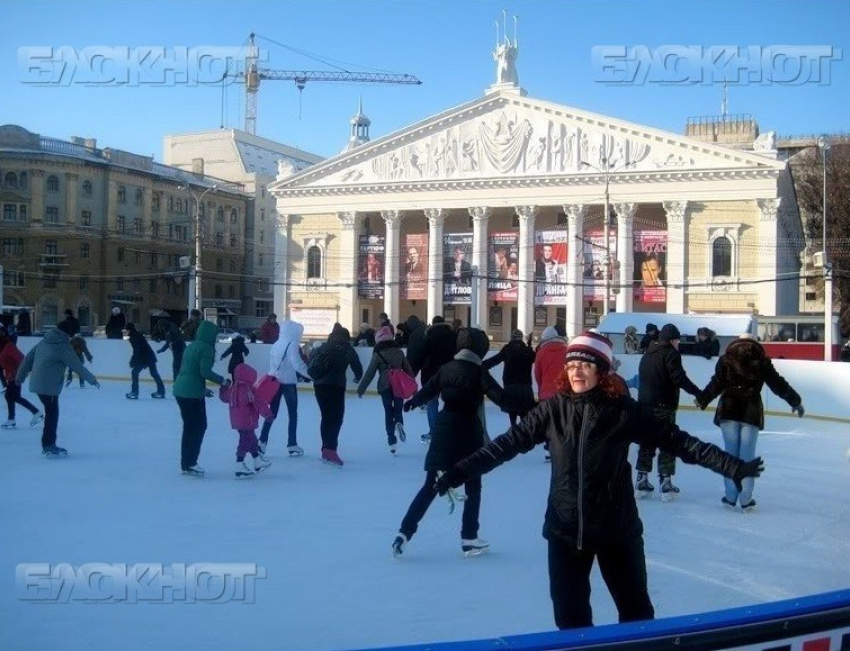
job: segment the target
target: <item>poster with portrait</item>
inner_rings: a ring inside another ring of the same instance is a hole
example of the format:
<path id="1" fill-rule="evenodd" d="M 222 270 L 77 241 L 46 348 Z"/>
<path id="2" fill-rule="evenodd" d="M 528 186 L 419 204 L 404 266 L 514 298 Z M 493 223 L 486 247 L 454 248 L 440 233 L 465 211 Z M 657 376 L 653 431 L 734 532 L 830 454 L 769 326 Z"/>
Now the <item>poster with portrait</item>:
<path id="1" fill-rule="evenodd" d="M 473 240 L 473 233 L 449 233 L 444 235 L 444 262 L 443 285 L 443 299 L 445 304 L 462 304 L 469 305 L 471 301 L 471 293 L 472 271 L 471 259 Z"/>
<path id="2" fill-rule="evenodd" d="M 535 232 L 534 259 L 535 305 L 539 306 L 554 305 L 564 305 L 566 298 L 566 270 L 568 250 L 567 243 L 567 234 L 565 229 L 539 231 Z"/>
<path id="3" fill-rule="evenodd" d="M 612 229 L 609 233 L 608 246 L 610 250 L 610 258 L 606 253 L 606 244 L 603 230 L 586 232 L 582 241 L 582 274 L 583 296 L 585 300 L 603 301 L 605 291 L 605 282 L 604 271 L 606 263 L 608 263 L 609 285 L 612 290 L 608 300 L 614 295 L 613 288 L 619 284 L 618 271 L 615 266 L 616 256 L 616 231 Z"/>
<path id="4" fill-rule="evenodd" d="M 361 235 L 359 239 L 358 274 L 358 296 L 361 298 L 380 299 L 384 297 L 385 251 L 385 237 L 377 235 Z"/>
<path id="5" fill-rule="evenodd" d="M 405 234 L 400 255 L 401 259 L 399 268 L 400 278 L 400 298 L 404 300 L 427 300 L 428 262 L 428 234 L 424 233 L 417 234 Z"/>
<path id="6" fill-rule="evenodd" d="M 518 294 L 519 268 L 519 236 L 516 231 L 490 233 L 488 239 L 488 279 L 487 284 L 488 298 L 493 301 L 516 301 Z"/>
<path id="7" fill-rule="evenodd" d="M 633 278 L 635 282 L 634 300 L 646 303 L 666 303 L 666 255 L 668 238 L 666 231 L 661 230 L 634 231 L 634 274 Z"/>

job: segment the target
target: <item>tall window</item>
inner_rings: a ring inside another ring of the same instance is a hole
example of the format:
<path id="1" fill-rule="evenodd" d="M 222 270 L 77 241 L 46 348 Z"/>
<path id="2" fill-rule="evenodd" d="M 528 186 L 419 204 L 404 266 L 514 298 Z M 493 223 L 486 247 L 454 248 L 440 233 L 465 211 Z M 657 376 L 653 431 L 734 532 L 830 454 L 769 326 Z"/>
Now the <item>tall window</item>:
<path id="1" fill-rule="evenodd" d="M 44 253 L 48 255 L 58 255 L 58 244 L 57 240 L 51 240 L 45 240 L 44 245 Z"/>
<path id="2" fill-rule="evenodd" d="M 24 246 L 24 242 L 23 238 L 3 238 L 2 243 L 2 251 L 4 255 L 23 255 Z M 8 273 L 7 269 L 4 273 Z"/>
<path id="3" fill-rule="evenodd" d="M 4 179 L 4 183 L 5 187 L 15 189 L 18 187 L 18 181 L 17 176 L 14 172 L 10 172 L 5 175 Z"/>
<path id="4" fill-rule="evenodd" d="M 216 284 L 214 288 L 214 294 L 215 298 L 219 299 L 222 298 L 222 287 L 220 284 Z"/>
<path id="5" fill-rule="evenodd" d="M 17 204 L 4 204 L 3 209 L 3 217 L 4 221 L 17 221 Z"/>
<path id="6" fill-rule="evenodd" d="M 13 288 L 24 288 L 25 277 L 24 272 L 4 269 L 3 280 L 3 286 Z"/>
<path id="7" fill-rule="evenodd" d="M 235 234 L 231 234 L 230 237 L 230 246 L 234 248 L 237 244 L 237 238 Z"/>
<path id="8" fill-rule="evenodd" d="M 138 235 L 142 235 L 143 234 L 143 230 L 142 219 L 140 218 L 134 218 L 134 234 Z"/>
<path id="9" fill-rule="evenodd" d="M 231 223 L 236 224 L 234 223 L 238 223 L 238 214 L 236 209 L 234 208 L 235 209 L 231 209 L 230 218 Z"/>
<path id="10" fill-rule="evenodd" d="M 19 220 L 22 221 L 26 221 L 27 219 L 27 206 L 22 204 L 23 205 L 19 205 Z"/>
<path id="11" fill-rule="evenodd" d="M 263 254 L 259 254 L 258 257 L 258 266 L 263 266 L 264 264 L 264 256 Z"/>
<path id="12" fill-rule="evenodd" d="M 235 295 L 235 290 L 233 285 L 229 285 L 228 288 L 228 298 L 233 299 Z"/>
<path id="13" fill-rule="evenodd" d="M 153 238 L 158 238 L 160 234 L 160 225 L 158 221 L 153 221 L 151 225 L 151 234 Z"/>
<path id="14" fill-rule="evenodd" d="M 183 204 L 182 199 L 176 197 L 174 202 L 175 208 L 175 212 L 180 213 L 184 212 L 183 211 Z"/>
<path id="15" fill-rule="evenodd" d="M 142 205 L 143 201 L 143 193 L 142 189 L 136 189 L 134 195 L 134 203 L 137 205 Z"/>
<path id="16" fill-rule="evenodd" d="M 260 231 L 260 243 L 263 244 L 264 242 L 264 231 Z"/>
<path id="17" fill-rule="evenodd" d="M 79 280 L 79 289 L 85 291 L 89 289 L 89 278 L 86 276 L 81 276 Z"/>
<path id="18" fill-rule="evenodd" d="M 161 201 L 159 192 L 154 192 L 152 195 L 152 201 L 151 206 L 153 211 L 160 211 L 160 201 Z"/>
<path id="19" fill-rule="evenodd" d="M 83 210 L 81 213 L 81 225 L 87 227 L 91 227 L 91 211 Z"/>
<path id="20" fill-rule="evenodd" d="M 118 203 L 122 204 L 126 204 L 126 188 L 122 185 L 118 187 L 117 196 Z"/>
<path id="21" fill-rule="evenodd" d="M 216 217 L 217 221 L 223 222 L 224 220 L 224 211 L 223 207 L 219 206 L 217 210 L 217 212 Z"/>
<path id="22" fill-rule="evenodd" d="M 723 236 L 715 239 L 712 245 L 712 277 L 728 277 L 732 275 L 732 244 L 728 237 Z"/>
<path id="23" fill-rule="evenodd" d="M 57 285 L 58 272 L 50 271 L 44 271 L 42 279 L 42 285 L 43 289 L 55 289 Z"/>
<path id="24" fill-rule="evenodd" d="M 81 326 L 86 327 L 91 326 L 90 317 L 90 306 L 78 306 L 77 317 Z"/>
<path id="25" fill-rule="evenodd" d="M 158 265 L 158 256 L 157 252 L 150 252 L 149 257 L 149 268 L 156 269 Z"/>
<path id="26" fill-rule="evenodd" d="M 116 229 L 119 234 L 125 234 L 125 217 L 122 215 L 118 215 L 116 220 L 116 224 L 117 228 Z"/>
<path id="27" fill-rule="evenodd" d="M 82 189 L 82 193 L 84 197 L 92 197 L 92 183 L 87 180 L 83 182 Z"/>
<path id="28" fill-rule="evenodd" d="M 229 266 L 230 268 L 230 273 L 236 273 L 236 264 L 234 260 L 230 260 Z"/>
<path id="29" fill-rule="evenodd" d="M 41 308 L 41 322 L 42 326 L 56 326 L 58 322 L 58 307 L 55 302 L 45 302 Z"/>
<path id="30" fill-rule="evenodd" d="M 88 259 L 90 256 L 90 245 L 87 241 L 80 244 L 80 258 L 84 259 Z"/>
<path id="31" fill-rule="evenodd" d="M 317 279 L 322 277 L 322 253 L 320 248 L 314 245 L 309 248 L 307 252 L 307 279 Z"/>
<path id="32" fill-rule="evenodd" d="M 59 222 L 59 216 L 57 207 L 47 207 L 45 213 L 45 221 L 49 223 L 54 223 L 54 224 Z"/>
<path id="33" fill-rule="evenodd" d="M 21 189 L 26 189 L 28 184 L 28 179 L 27 174 L 26 172 L 22 172 L 20 176 L 20 179 L 19 184 Z"/>

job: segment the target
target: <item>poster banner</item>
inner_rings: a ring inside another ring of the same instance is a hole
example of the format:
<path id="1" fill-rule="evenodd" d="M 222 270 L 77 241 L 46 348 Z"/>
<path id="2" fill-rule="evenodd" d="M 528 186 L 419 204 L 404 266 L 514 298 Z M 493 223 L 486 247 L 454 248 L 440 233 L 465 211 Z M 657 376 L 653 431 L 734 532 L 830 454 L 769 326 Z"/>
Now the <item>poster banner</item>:
<path id="1" fill-rule="evenodd" d="M 289 318 L 302 324 L 304 329 L 303 334 L 306 337 L 318 337 L 325 339 L 332 330 L 334 324 L 338 318 L 338 313 L 336 309 L 314 308 L 303 308 L 291 306 L 289 310 Z"/>
<path id="2" fill-rule="evenodd" d="M 585 232 L 582 244 L 582 259 L 583 271 L 582 275 L 583 289 L 583 296 L 585 300 L 602 301 L 605 293 L 604 266 L 607 260 L 604 231 L 595 231 Z M 609 300 L 614 295 L 613 288 L 619 284 L 618 270 L 613 263 L 616 259 L 616 230 L 610 230 L 608 245 L 610 249 L 610 256 L 608 272 L 612 291 Z"/>
<path id="3" fill-rule="evenodd" d="M 470 261 L 472 252 L 473 238 L 473 233 L 449 233 L 444 235 L 444 254 L 443 299 L 445 304 L 460 304 L 469 305 L 471 301 L 472 266 Z"/>
<path id="4" fill-rule="evenodd" d="M 401 252 L 400 277 L 400 298 L 404 300 L 427 300 L 428 248 L 428 233 L 405 235 L 403 247 Z"/>
<path id="5" fill-rule="evenodd" d="M 516 231 L 490 233 L 488 239 L 488 279 L 487 284 L 488 298 L 493 301 L 516 301 L 518 294 L 519 268 L 519 236 Z"/>
<path id="6" fill-rule="evenodd" d="M 666 303 L 666 270 L 667 232 L 662 230 L 634 231 L 634 278 L 635 283 L 634 300 L 646 303 Z"/>
<path id="7" fill-rule="evenodd" d="M 380 299 L 384 296 L 385 237 L 377 235 L 361 235 L 359 239 L 358 274 L 358 294 L 359 298 Z"/>
<path id="8" fill-rule="evenodd" d="M 565 305 L 567 287 L 566 282 L 566 270 L 568 250 L 567 245 L 567 234 L 565 229 L 535 232 L 535 242 L 534 249 L 535 269 L 534 273 L 535 285 L 535 306 Z"/>

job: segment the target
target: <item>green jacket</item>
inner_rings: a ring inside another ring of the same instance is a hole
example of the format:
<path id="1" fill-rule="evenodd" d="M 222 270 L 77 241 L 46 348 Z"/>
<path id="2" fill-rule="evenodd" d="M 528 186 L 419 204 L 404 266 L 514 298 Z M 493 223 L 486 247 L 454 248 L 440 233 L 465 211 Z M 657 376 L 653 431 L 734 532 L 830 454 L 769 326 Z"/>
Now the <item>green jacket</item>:
<path id="1" fill-rule="evenodd" d="M 226 379 L 212 371 L 215 358 L 215 345 L 219 329 L 216 325 L 208 321 L 204 321 L 199 325 L 194 341 L 188 347 L 183 357 L 181 367 L 173 386 L 174 397 L 201 399 L 205 397 L 205 379 L 220 385 Z"/>

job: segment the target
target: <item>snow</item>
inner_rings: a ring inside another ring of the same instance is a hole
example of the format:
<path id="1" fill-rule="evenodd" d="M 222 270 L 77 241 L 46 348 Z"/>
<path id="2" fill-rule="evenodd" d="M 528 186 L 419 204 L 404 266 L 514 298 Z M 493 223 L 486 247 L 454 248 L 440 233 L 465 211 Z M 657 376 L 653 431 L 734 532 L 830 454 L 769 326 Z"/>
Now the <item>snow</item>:
<path id="1" fill-rule="evenodd" d="M 459 544 L 460 508 L 450 517 L 446 500 L 437 499 L 401 559 L 391 557 L 390 545 L 407 506 L 423 481 L 425 414 L 417 410 L 407 416 L 408 439 L 395 459 L 387 451 L 380 400 L 348 394 L 340 450 L 346 468 L 338 470 L 319 462 L 318 410 L 311 391 L 300 392 L 299 442 L 308 453 L 302 458 L 285 457 L 285 408 L 271 433 L 272 468 L 247 481 L 233 478 L 237 435 L 229 428 L 225 405 L 216 398 L 207 402 L 209 426 L 200 460 L 208 474 L 201 480 L 179 474 L 180 418 L 175 400 L 150 400 L 151 385 L 143 383 L 140 401 L 126 401 L 127 382 L 104 382 L 101 389 L 71 387 L 62 393 L 58 444 L 70 449 L 68 460 L 44 460 L 40 453 L 40 428 L 29 428 L 25 410 L 18 409 L 18 430 L 0 431 L 5 463 L 0 478 L 0 567 L 5 580 L 0 587 L 0 649 L 181 649 L 185 648 L 344 649 L 479 638 L 553 629 L 542 525 L 550 469 L 537 449 L 484 477 L 480 535 L 492 544 L 490 554 L 464 559 Z M 676 477 L 682 493 L 678 501 L 666 504 L 655 498 L 638 503 L 644 523 L 650 590 L 657 618 L 754 604 L 850 587 L 850 464 L 845 454 L 850 444 L 850 424 L 769 415 L 757 449 L 768 465 L 755 490 L 759 510 L 747 515 L 721 507 L 722 478 L 701 468 L 679 464 Z M 23 601 L 13 579 L 18 563 L 257 563 L 268 576 L 257 581 L 254 603 L 199 604 L 37 603 Z M 680 412 L 680 425 L 689 432 L 723 445 L 709 412 Z M 592 602 L 596 624 L 616 622 L 616 612 L 598 573 L 594 569 Z M 506 430 L 507 417 L 488 404 L 488 429 L 494 435 Z M 827 408 L 816 395 L 803 395 L 808 415 Z"/>

